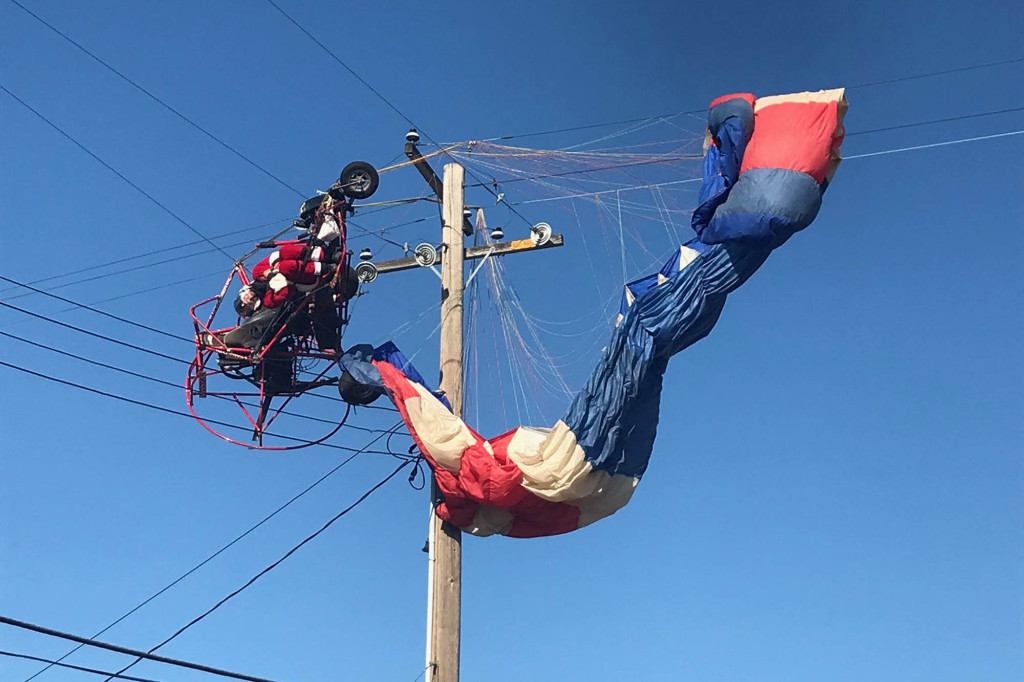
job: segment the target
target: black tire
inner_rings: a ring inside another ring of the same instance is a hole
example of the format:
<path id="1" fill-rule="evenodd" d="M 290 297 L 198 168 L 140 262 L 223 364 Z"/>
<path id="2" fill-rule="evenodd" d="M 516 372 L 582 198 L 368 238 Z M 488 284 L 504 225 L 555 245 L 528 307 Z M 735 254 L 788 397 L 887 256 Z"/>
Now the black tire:
<path id="1" fill-rule="evenodd" d="M 379 176 L 377 171 L 371 164 L 361 161 L 354 161 L 345 166 L 339 178 L 339 182 L 346 196 L 355 199 L 365 199 L 373 195 L 379 186 Z"/>
<path id="2" fill-rule="evenodd" d="M 348 371 L 344 371 L 339 379 L 338 388 L 341 398 L 346 402 L 352 405 L 357 406 L 369 405 L 379 398 L 384 393 L 375 388 L 359 383 L 355 379 Z"/>
<path id="3" fill-rule="evenodd" d="M 336 286 L 335 291 L 341 296 L 344 301 L 348 301 L 355 297 L 358 292 L 359 286 L 359 281 L 355 269 L 350 266 L 346 266 L 345 272 L 343 276 L 339 276 Z"/>

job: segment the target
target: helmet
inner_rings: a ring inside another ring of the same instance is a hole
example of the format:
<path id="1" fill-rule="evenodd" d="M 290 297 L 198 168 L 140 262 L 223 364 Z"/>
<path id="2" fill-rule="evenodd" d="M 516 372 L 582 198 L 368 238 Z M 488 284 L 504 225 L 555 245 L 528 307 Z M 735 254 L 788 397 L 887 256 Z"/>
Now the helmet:
<path id="1" fill-rule="evenodd" d="M 259 297 L 250 286 L 246 285 L 241 288 L 234 302 L 234 308 L 236 312 L 240 317 L 247 318 L 253 315 L 260 305 L 260 301 Z"/>

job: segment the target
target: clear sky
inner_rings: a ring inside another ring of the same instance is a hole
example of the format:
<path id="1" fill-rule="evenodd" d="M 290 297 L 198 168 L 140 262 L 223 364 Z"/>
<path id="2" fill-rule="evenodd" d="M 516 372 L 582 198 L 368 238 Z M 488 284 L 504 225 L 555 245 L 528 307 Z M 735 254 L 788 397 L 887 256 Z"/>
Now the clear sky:
<path id="1" fill-rule="evenodd" d="M 666 379 L 661 428 L 649 469 L 629 506 L 607 520 L 567 536 L 530 540 L 464 538 L 462 665 L 464 680 L 1017 681 L 1024 675 L 1024 505 L 1022 211 L 1024 136 L 1024 124 L 1024 8 L 1014 2 L 704 3 L 655 2 L 381 3 L 274 2 L 392 104 L 387 104 L 267 2 L 20 2 L 56 29 L 275 177 L 241 160 L 8 0 L 0 0 L 0 216 L 4 239 L 0 275 L 178 336 L 190 337 L 189 306 L 219 291 L 231 263 L 189 228 L 236 256 L 292 218 L 303 196 L 328 186 L 346 162 L 361 158 L 382 167 L 399 160 L 410 119 L 430 142 L 479 140 L 635 119 L 643 121 L 504 140 L 509 146 L 622 152 L 689 148 L 702 132 L 699 110 L 719 94 L 746 90 L 760 95 L 849 86 L 846 156 L 815 223 L 780 249 L 730 301 L 712 336 L 672 360 Z M 94 634 L 233 540 L 341 463 L 350 453 L 322 446 L 287 453 L 257 452 L 220 442 L 190 420 L 0 366 L 0 614 L 86 636 Z M 164 648 L 161 654 L 279 680 L 415 680 L 424 668 L 427 498 L 399 475 L 293 556 Z M 565 248 L 503 262 L 503 293 L 514 290 L 529 319 L 514 311 L 525 342 L 506 334 L 493 290 L 481 289 L 474 311 L 468 422 L 492 436 L 521 422 L 549 426 L 570 403 L 553 374 L 517 375 L 555 365 L 570 394 L 585 380 L 609 331 L 623 279 L 648 273 L 669 256 L 673 230 L 685 239 L 696 184 L 566 201 L 570 186 L 524 182 L 501 187 L 517 216 L 476 187 L 466 192 L 512 238 L 542 219 L 566 236 Z M 184 410 L 184 365 L 54 324 L 60 322 L 186 360 L 190 345 L 0 281 L 0 301 L 52 319 L 1 309 L 0 338 L 4 363 L 174 411 Z M 364 453 L 244 538 L 99 638 L 137 649 L 151 648 L 275 561 L 390 473 L 398 463 L 386 455 Z M 358 301 L 345 344 L 396 339 L 431 380 L 437 375 L 437 280 L 427 271 L 382 277 Z M 422 203 L 355 215 L 357 224 L 399 243 L 439 240 L 436 205 Z M 595 175 L 608 189 L 696 178 L 697 163 Z M 0 626 L 0 649 L 56 659 L 69 643 Z M 375 201 L 422 196 L 424 182 L 408 167 L 384 174 Z M 131 674 L 170 682 L 212 677 L 144 662 Z M 113 671 L 128 661 L 112 653 L 81 650 L 67 661 Z M 480 179 L 505 178 L 520 161 L 505 154 L 490 171 L 485 159 L 465 157 Z M 0 679 L 23 681 L 42 666 L 0 657 Z M 40 348 L 39 343 L 171 383 L 164 386 Z M 396 416 L 362 409 L 350 423 L 365 429 L 388 428 Z M 387 259 L 402 255 L 394 244 L 362 234 L 354 244 Z M 330 443 L 360 449 L 373 435 L 346 427 Z M 37 680 L 90 679 L 86 673 L 52 669 Z M 336 418 L 337 404 L 304 407 Z"/>

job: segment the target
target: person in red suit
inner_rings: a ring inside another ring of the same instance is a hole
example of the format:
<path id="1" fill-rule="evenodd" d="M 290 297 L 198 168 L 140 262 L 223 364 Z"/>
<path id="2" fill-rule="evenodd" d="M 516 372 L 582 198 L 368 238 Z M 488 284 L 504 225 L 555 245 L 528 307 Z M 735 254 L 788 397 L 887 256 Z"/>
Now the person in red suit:
<path id="1" fill-rule="evenodd" d="M 341 254 L 330 254 L 330 249 L 322 246 L 310 246 L 302 244 L 285 244 L 252 267 L 253 282 L 241 289 L 234 307 L 240 316 L 248 318 L 261 308 L 276 309 L 288 300 L 298 298 L 312 290 L 323 281 L 333 275 L 338 265 L 332 260 Z"/>

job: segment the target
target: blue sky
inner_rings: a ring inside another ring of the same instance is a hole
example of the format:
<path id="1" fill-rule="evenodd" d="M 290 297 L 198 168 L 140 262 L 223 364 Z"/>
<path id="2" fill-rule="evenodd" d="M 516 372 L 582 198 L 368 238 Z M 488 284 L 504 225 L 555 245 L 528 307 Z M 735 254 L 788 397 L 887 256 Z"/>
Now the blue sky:
<path id="1" fill-rule="evenodd" d="M 124 75 L 282 180 L 272 180 L 172 114 L 7 0 L 0 0 L 1 85 L 67 134 L 67 138 L 3 91 L 0 210 L 5 240 L 0 274 L 175 335 L 191 335 L 188 307 L 220 290 L 231 261 L 202 243 L 149 256 L 199 239 L 183 222 L 209 238 L 273 222 L 275 226 L 215 240 L 233 255 L 283 226 L 303 197 L 327 186 L 346 162 L 361 158 L 383 167 L 399 159 L 409 118 L 434 142 L 478 140 L 631 119 L 646 121 L 506 140 L 505 144 L 551 149 L 681 148 L 700 136 L 700 116 L 647 117 L 701 110 L 716 95 L 738 91 L 771 94 L 848 85 L 846 157 L 815 224 L 792 239 L 733 297 L 712 336 L 674 359 L 666 378 L 662 424 L 650 467 L 631 503 L 617 515 L 571 535 L 531 541 L 465 538 L 462 670 L 466 680 L 1019 680 L 1024 670 L 1024 505 L 1021 238 L 1024 134 L 931 146 L 1023 130 L 1022 111 L 870 133 L 866 131 L 1021 107 L 1022 61 L 908 80 L 914 76 L 1022 58 L 1024 10 L 1009 3 L 862 2 L 850 7 L 800 2 L 728 4 L 568 2 L 395 4 L 378 7 L 281 0 L 280 6 L 393 105 L 389 106 L 267 3 L 20 2 Z M 327 448 L 258 453 L 220 442 L 191 421 L 1 367 L 0 614 L 90 636 L 227 544 L 342 462 L 347 453 Z M 415 680 L 424 666 L 427 499 L 399 476 L 269 574 L 160 651 L 165 655 L 281 680 L 364 679 Z M 566 248 L 503 261 L 505 293 L 513 287 L 570 392 L 585 380 L 606 337 L 622 280 L 650 272 L 672 249 L 670 230 L 648 218 L 661 205 L 684 235 L 697 186 L 629 194 L 622 222 L 610 200 L 542 201 L 569 191 L 524 182 L 503 188 L 522 218 L 477 188 L 466 194 L 512 237 L 541 219 L 566 235 Z M 386 455 L 361 455 L 247 537 L 100 637 L 136 649 L 152 647 L 273 562 L 391 472 L 397 463 Z M 549 426 L 570 402 L 545 375 L 512 387 L 517 368 L 546 365 L 540 346 L 507 344 L 492 292 L 480 291 L 466 419 L 490 436 L 524 421 Z M 396 339 L 429 378 L 436 377 L 436 278 L 419 271 L 379 279 L 357 303 L 346 344 Z M 3 336 L 4 362 L 171 410 L 184 410 L 184 391 L 116 373 Z M 184 366 L 4 308 L 3 332 L 183 386 Z M 3 303 L 185 360 L 189 345 L 2 283 Z M 358 224 L 400 243 L 438 240 L 435 205 L 357 213 Z M 0 648 L 55 659 L 69 649 L 65 642 L 3 627 Z M 696 177 L 696 164 L 596 176 L 611 188 Z M 385 173 L 376 200 L 419 197 L 425 188 L 413 170 Z M 199 674 L 145 662 L 131 672 L 159 680 L 200 680 Z M 69 662 L 113 670 L 125 662 L 114 654 L 81 650 Z M 25 680 L 40 664 L 0 658 L 0 678 Z M 392 414 L 361 410 L 351 423 L 370 430 L 392 426 Z M 355 244 L 388 259 L 402 255 L 393 244 L 363 234 Z M 346 428 L 331 442 L 359 449 L 371 436 Z M 179 221 L 68 139 L 72 138 L 176 215 Z M 36 680 L 89 679 L 86 673 L 50 670 Z M 119 265 L 56 278 L 115 260 Z"/>

